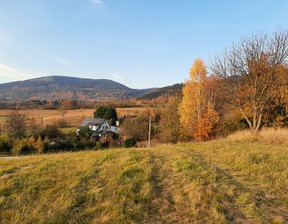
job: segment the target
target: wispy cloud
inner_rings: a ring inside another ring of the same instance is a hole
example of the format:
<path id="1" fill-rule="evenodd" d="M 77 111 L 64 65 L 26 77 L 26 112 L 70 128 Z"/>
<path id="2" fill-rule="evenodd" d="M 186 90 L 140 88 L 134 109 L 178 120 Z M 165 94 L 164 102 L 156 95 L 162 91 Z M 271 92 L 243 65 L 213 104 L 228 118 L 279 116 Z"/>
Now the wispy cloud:
<path id="1" fill-rule="evenodd" d="M 55 58 L 52 58 L 53 61 L 64 64 L 67 64 L 69 62 L 65 59 Z"/>
<path id="2" fill-rule="evenodd" d="M 24 73 L 6 65 L 2 64 L 0 64 L 0 79 L 2 78 L 9 81 L 23 80 L 31 78 L 33 78 L 33 75 Z"/>
<path id="3" fill-rule="evenodd" d="M 89 0 L 93 3 L 99 4 L 103 4 L 103 1 L 101 0 Z"/>
<path id="4" fill-rule="evenodd" d="M 113 73 L 115 74 L 112 74 L 112 77 L 116 79 L 123 79 L 123 77 L 117 73 Z"/>

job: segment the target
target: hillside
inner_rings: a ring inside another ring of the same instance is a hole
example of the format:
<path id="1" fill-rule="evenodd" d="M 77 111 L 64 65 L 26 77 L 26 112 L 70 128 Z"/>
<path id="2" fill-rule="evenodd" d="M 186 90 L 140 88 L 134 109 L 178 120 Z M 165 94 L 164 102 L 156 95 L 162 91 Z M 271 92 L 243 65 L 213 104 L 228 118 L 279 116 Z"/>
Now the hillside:
<path id="1" fill-rule="evenodd" d="M 117 82 L 105 79 L 93 79 L 79 78 L 60 76 L 50 76 L 48 77 L 38 78 L 2 84 L 0 84 L 0 101 L 20 101 L 32 99 L 39 99 L 43 98 L 47 100 L 60 100 L 64 99 L 87 100 L 103 101 L 114 100 L 126 100 L 152 90 L 153 89 L 145 89 L 139 90 L 130 88 Z"/>
<path id="2" fill-rule="evenodd" d="M 140 100 L 151 100 L 156 98 L 160 96 L 169 96 L 181 93 L 183 86 L 183 84 L 178 84 L 180 83 L 164 87 L 147 92 L 140 95 L 135 99 Z"/>
<path id="3" fill-rule="evenodd" d="M 283 145 L 263 144 L 252 142 L 214 141 L 206 143 L 192 143 L 158 147 L 130 149 L 112 149 L 100 151 L 88 151 L 42 155 L 37 155 L 6 159 L 0 159 L 0 220 L 4 223 L 153 223 L 288 223 L 288 180 L 287 175 L 288 147 Z"/>

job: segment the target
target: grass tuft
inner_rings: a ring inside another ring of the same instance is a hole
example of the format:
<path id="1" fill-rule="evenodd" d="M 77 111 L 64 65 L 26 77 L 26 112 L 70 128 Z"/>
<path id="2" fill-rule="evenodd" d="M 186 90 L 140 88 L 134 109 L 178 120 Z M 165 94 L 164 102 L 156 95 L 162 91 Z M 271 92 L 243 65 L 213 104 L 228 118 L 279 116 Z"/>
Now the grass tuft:
<path id="1" fill-rule="evenodd" d="M 261 142 L 262 143 L 267 143 L 284 144 L 288 144 L 288 129 L 286 128 L 265 128 L 261 130 L 260 130 L 256 137 L 257 137 L 257 141 Z M 227 140 L 238 141 L 251 141 L 255 140 L 252 135 L 250 130 L 241 130 L 243 131 L 238 131 L 232 134 L 227 137 Z"/>

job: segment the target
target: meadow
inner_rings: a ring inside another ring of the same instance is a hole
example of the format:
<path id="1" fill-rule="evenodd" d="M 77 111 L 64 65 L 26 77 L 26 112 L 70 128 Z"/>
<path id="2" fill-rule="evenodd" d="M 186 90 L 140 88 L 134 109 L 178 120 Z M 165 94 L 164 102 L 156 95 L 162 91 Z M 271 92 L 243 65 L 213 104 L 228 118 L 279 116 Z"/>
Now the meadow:
<path id="1" fill-rule="evenodd" d="M 30 109 L 28 110 L 22 110 L 20 111 L 21 113 L 26 115 L 28 119 L 30 118 L 34 118 L 36 122 L 37 125 L 43 125 L 43 127 L 47 126 L 48 125 L 56 124 L 60 121 L 64 119 L 69 127 L 78 127 L 81 122 L 84 118 L 93 117 L 93 112 L 94 114 L 95 109 L 86 109 L 68 110 L 62 111 L 64 110 L 44 110 L 34 109 Z M 134 115 L 139 113 L 140 111 L 145 110 L 145 107 L 134 107 L 130 108 L 118 108 L 116 109 L 119 116 L 130 115 Z M 10 110 L 0 110 L 0 125 L 4 125 L 5 121 L 10 112 Z"/>
<path id="2" fill-rule="evenodd" d="M 83 151 L 79 152 L 36 155 L 0 159 L 0 223 L 135 223 L 288 223 L 288 145 L 273 144 L 245 141 L 219 140 L 205 143 L 191 143 L 172 145 L 165 145 L 148 148 L 135 148 L 127 149 L 121 148 L 98 151 Z"/>

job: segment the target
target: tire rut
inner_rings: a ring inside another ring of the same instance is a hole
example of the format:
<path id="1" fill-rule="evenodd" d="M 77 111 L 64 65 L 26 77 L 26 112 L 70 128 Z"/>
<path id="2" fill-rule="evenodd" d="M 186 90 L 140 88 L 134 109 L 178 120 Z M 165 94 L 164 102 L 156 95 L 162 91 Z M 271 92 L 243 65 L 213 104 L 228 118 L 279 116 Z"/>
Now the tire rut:
<path id="1" fill-rule="evenodd" d="M 173 170 L 171 159 L 158 151 L 150 151 L 150 158 L 149 163 L 152 168 L 151 175 L 149 181 L 152 187 L 152 193 L 151 191 L 152 199 L 150 206 L 149 204 L 148 213 L 151 220 L 143 220 L 143 223 L 180 223 L 191 223 L 186 221 L 188 220 L 193 221 L 178 209 L 174 199 L 175 193 L 179 187 L 181 180 L 177 174 Z"/>

